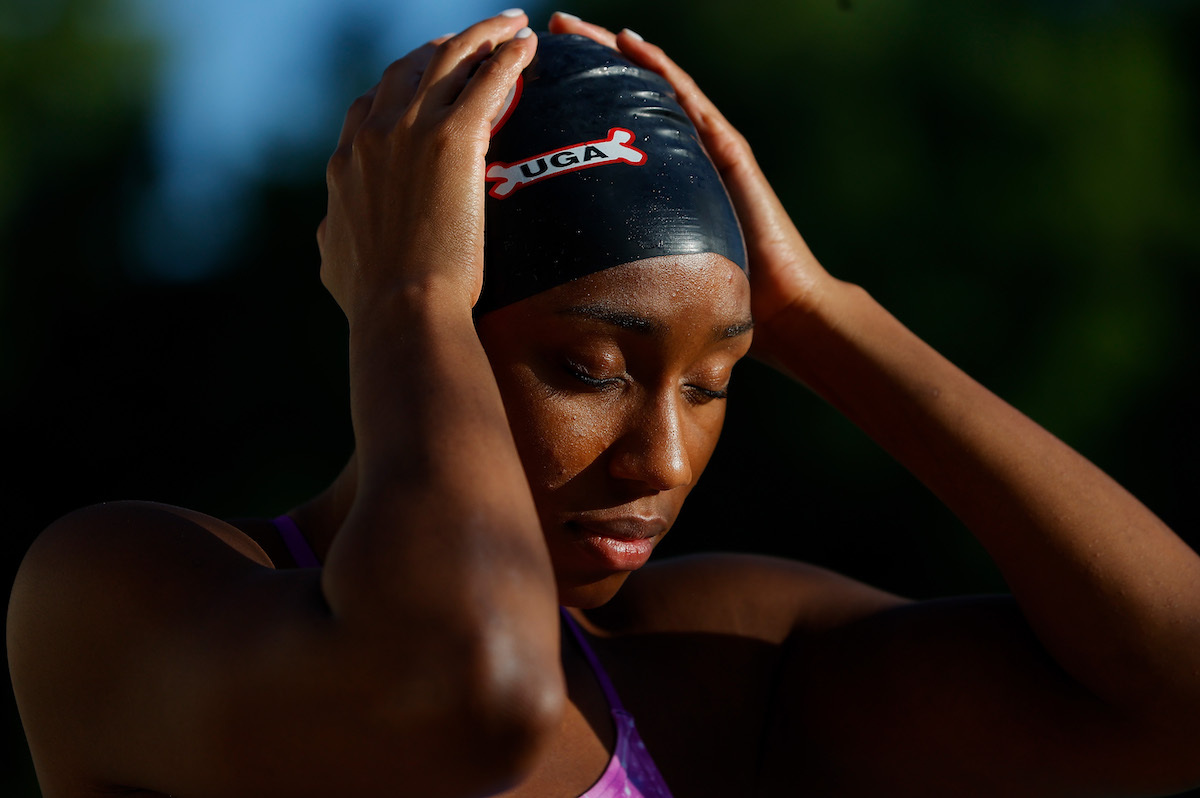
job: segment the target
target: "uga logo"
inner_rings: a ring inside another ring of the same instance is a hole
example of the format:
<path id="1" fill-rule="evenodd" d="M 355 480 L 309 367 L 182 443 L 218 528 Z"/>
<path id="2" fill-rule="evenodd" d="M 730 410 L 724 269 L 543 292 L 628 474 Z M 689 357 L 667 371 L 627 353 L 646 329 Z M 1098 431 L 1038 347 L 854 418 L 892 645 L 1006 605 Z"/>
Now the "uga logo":
<path id="1" fill-rule="evenodd" d="M 630 144 L 636 138 L 631 130 L 620 128 L 611 128 L 606 139 L 587 142 L 547 152 L 516 163 L 508 164 L 497 162 L 489 164 L 486 173 L 486 181 L 493 183 L 488 194 L 494 198 L 503 199 L 524 186 L 557 175 L 612 163 L 623 163 L 634 166 L 644 165 L 647 158 L 646 153 Z"/>

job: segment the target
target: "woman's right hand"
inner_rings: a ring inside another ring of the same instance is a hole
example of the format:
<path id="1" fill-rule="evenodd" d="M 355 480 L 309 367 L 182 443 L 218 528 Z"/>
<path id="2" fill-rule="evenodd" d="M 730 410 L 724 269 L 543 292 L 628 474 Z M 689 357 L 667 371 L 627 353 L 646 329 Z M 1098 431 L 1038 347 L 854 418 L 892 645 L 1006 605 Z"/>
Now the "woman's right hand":
<path id="1" fill-rule="evenodd" d="M 526 27 L 526 14 L 514 9 L 473 25 L 459 34 L 437 38 L 390 65 L 379 83 L 351 105 L 326 173 L 329 196 L 327 215 L 318 228 L 322 281 L 353 324 L 397 291 L 431 292 L 470 311 L 482 286 L 485 164 L 491 125 L 521 71 L 533 57 L 537 40 Z"/>
<path id="2" fill-rule="evenodd" d="M 546 543 L 494 379 L 469 313 L 480 279 L 484 160 L 491 121 L 534 49 L 534 38 L 512 38 L 526 23 L 523 13 L 486 20 L 453 37 L 435 40 L 389 68 L 378 87 L 352 106 L 329 170 L 329 211 L 319 233 L 323 279 L 350 319 L 351 406 L 358 443 L 350 507 L 339 506 L 346 482 L 308 505 L 303 529 L 328 543 L 321 569 L 275 569 L 263 550 L 237 528 L 201 513 L 152 503 L 109 503 L 74 513 L 51 525 L 26 557 L 13 589 L 8 620 L 10 669 L 45 796 L 79 795 L 98 783 L 131 793 L 270 798 L 341 795 L 489 796 L 524 779 L 560 728 L 564 701 L 555 582 Z"/>

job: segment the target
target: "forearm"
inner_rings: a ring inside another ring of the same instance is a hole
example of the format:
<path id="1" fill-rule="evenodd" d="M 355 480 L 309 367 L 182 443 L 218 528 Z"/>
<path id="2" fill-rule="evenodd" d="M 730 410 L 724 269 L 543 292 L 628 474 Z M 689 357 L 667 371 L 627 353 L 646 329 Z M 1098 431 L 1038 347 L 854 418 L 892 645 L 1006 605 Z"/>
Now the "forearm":
<path id="1" fill-rule="evenodd" d="M 472 326 L 471 307 L 482 285 L 485 157 L 491 120 L 537 47 L 523 13 L 510 12 L 479 22 L 461 33 L 429 42 L 388 67 L 377 86 L 352 103 L 325 173 L 330 194 L 326 217 L 317 229 L 322 281 L 349 320 L 351 412 L 357 447 L 352 471 L 353 501 L 333 515 L 338 525 L 321 572 L 320 589 L 333 623 L 321 623 L 323 651 L 333 651 L 337 669 L 374 692 L 365 702 L 390 731 L 366 736 L 389 743 L 419 736 L 423 749 L 406 744 L 414 769 L 442 784 L 446 762 L 471 761 L 467 776 L 490 770 L 482 760 L 492 760 L 507 779 L 519 774 L 557 727 L 564 694 L 559 656 L 556 590 L 548 551 L 491 370 Z"/>
<path id="2" fill-rule="evenodd" d="M 781 313 L 764 332 L 780 344 L 773 350 L 786 369 L 830 401 L 915 474 L 964 521 L 994 557 L 1042 642 L 1064 668 L 1096 694 L 1129 710 L 1148 710 L 1168 701 L 1179 707 L 1200 702 L 1200 559 L 1146 508 L 1092 464 L 946 361 L 856 287 L 836 283 L 814 310 Z"/>
<path id="3" fill-rule="evenodd" d="M 350 327 L 351 410 L 357 443 L 358 486 L 355 500 L 331 548 L 323 576 L 323 588 L 334 614 L 410 663 L 418 651 L 452 683 L 455 667 L 477 668 L 470 655 L 480 656 L 484 670 L 531 675 L 549 689 L 558 668 L 558 628 L 552 571 L 533 502 L 512 438 L 494 379 L 464 302 L 439 302 L 433 292 L 396 296 Z"/>

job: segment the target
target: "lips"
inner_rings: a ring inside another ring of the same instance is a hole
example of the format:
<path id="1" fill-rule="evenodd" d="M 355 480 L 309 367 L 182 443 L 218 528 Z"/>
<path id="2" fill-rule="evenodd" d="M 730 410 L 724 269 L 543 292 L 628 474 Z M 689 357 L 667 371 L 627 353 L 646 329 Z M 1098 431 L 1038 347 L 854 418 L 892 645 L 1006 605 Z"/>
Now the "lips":
<path id="1" fill-rule="evenodd" d="M 587 514 L 571 518 L 565 525 L 582 554 L 595 565 L 614 571 L 632 571 L 641 568 L 649 558 L 657 542 L 670 526 L 666 519 L 659 516 L 619 516 Z"/>
<path id="2" fill-rule="evenodd" d="M 589 533 L 610 538 L 629 541 L 641 541 L 659 536 L 665 532 L 668 526 L 667 521 L 660 517 L 624 516 L 608 517 L 592 515 L 585 515 L 571 520 L 570 524 Z"/>

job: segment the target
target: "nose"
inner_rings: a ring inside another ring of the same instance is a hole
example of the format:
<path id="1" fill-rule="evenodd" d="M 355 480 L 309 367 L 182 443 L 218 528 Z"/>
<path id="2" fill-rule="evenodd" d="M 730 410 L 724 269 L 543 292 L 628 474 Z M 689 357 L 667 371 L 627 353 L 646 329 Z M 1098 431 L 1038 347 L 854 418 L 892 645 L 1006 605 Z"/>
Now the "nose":
<path id="1" fill-rule="evenodd" d="M 692 480 L 692 472 L 686 444 L 684 425 L 678 399 L 668 396 L 649 396 L 645 403 L 633 412 L 620 437 L 613 446 L 609 470 L 615 478 L 642 483 L 656 491 L 665 491 L 688 485 Z"/>

